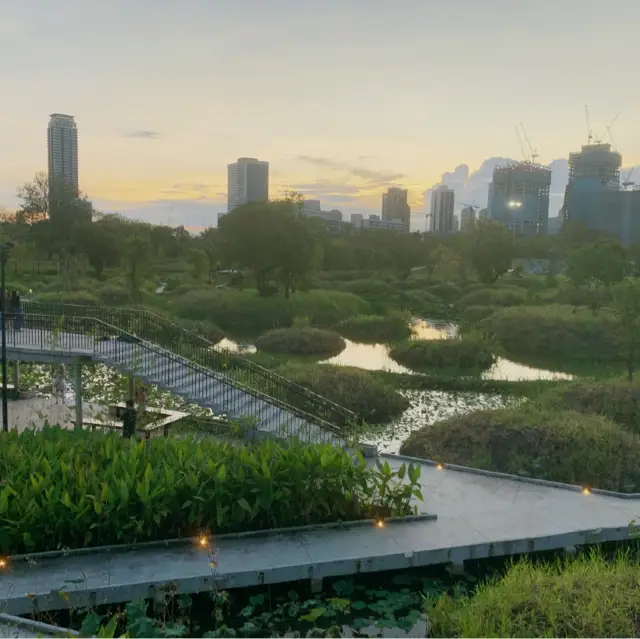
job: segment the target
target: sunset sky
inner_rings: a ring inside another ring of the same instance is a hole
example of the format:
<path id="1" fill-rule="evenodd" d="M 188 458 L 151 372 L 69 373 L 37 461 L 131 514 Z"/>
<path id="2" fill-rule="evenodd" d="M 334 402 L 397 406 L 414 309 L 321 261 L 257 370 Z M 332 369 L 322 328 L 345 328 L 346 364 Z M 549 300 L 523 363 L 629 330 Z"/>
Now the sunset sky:
<path id="1" fill-rule="evenodd" d="M 521 157 L 514 126 L 522 120 L 542 163 L 565 157 L 587 140 L 584 104 L 589 104 L 594 132 L 600 136 L 619 111 L 612 133 L 626 165 L 640 164 L 640 54 L 639 43 L 640 1 L 616 0 L 608 11 L 601 3 L 569 0 L 205 0 L 0 0 L 0 68 L 2 111 L 0 122 L 0 205 L 16 207 L 15 188 L 46 167 L 46 128 L 50 112 L 74 114 L 79 131 L 81 189 L 104 210 L 128 210 L 170 204 L 179 219 L 182 204 L 200 204 L 221 211 L 226 198 L 226 164 L 243 155 L 270 161 L 272 196 L 287 188 L 321 199 L 325 209 L 378 210 L 382 191 L 393 184 L 409 188 L 414 209 L 424 210 L 423 192 L 460 164 L 468 164 L 472 171 L 490 156 Z"/>

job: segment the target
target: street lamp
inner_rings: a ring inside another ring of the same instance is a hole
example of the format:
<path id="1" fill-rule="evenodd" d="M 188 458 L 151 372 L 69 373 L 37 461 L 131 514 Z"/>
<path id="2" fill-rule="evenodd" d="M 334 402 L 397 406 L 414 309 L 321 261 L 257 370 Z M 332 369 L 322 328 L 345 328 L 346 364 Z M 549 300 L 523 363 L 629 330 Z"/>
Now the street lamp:
<path id="1" fill-rule="evenodd" d="M 9 251 L 13 248 L 13 243 L 7 242 L 0 245 L 0 290 L 1 300 L 0 304 L 1 314 L 0 324 L 1 340 L 1 357 L 2 379 L 2 414 L 3 422 L 2 427 L 4 432 L 8 432 L 8 384 L 6 346 L 6 314 L 7 310 L 6 297 L 6 282 L 5 278 L 6 266 Z"/>
<path id="2" fill-rule="evenodd" d="M 523 205 L 522 201 L 518 200 L 512 200 L 507 201 L 507 207 L 511 210 L 510 217 L 512 226 L 513 236 L 513 242 L 515 243 L 516 230 L 516 226 L 514 217 L 514 213 L 520 209 Z"/>

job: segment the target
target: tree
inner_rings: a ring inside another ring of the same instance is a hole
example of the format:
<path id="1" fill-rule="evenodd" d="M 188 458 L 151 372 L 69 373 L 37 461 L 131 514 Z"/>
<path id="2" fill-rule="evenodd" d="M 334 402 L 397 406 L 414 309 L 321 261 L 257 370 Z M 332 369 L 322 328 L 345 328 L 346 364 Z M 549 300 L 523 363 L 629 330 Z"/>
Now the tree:
<path id="1" fill-rule="evenodd" d="M 199 279 L 203 279 L 207 271 L 208 262 L 206 254 L 204 250 L 196 248 L 191 248 L 188 252 L 188 260 L 192 268 L 194 278 Z"/>
<path id="2" fill-rule="evenodd" d="M 640 352 L 640 280 L 628 278 L 613 286 L 613 308 L 617 321 L 616 338 L 621 350 L 621 354 L 626 364 L 628 381 L 632 383 Z"/>
<path id="3" fill-rule="evenodd" d="M 138 235 L 134 235 L 127 240 L 125 252 L 126 270 L 127 281 L 132 299 L 134 303 L 140 303 L 142 295 L 142 286 L 148 265 L 147 261 L 150 253 L 150 245 L 144 238 Z"/>
<path id="4" fill-rule="evenodd" d="M 513 256 L 513 242 L 509 231 L 503 226 L 488 220 L 478 220 L 476 227 L 465 233 L 463 240 L 463 254 L 467 256 L 477 272 L 480 280 L 488 284 L 492 284 L 511 267 Z"/>
<path id="5" fill-rule="evenodd" d="M 208 282 L 210 285 L 219 265 L 220 245 L 218 235 L 218 229 L 214 227 L 209 227 L 202 232 L 197 238 L 198 246 L 205 252 L 207 263 Z"/>
<path id="6" fill-rule="evenodd" d="M 585 285 L 589 286 L 592 284 L 601 285 L 608 289 L 613 284 L 621 281 L 625 276 L 628 266 L 624 250 L 619 244 L 609 241 L 602 241 L 572 250 L 567 256 L 567 274 L 573 285 L 577 287 Z"/>
<path id="7" fill-rule="evenodd" d="M 296 280 L 310 269 L 316 258 L 317 239 L 312 225 L 296 211 L 294 202 L 290 200 L 248 204 L 238 207 L 221 219 L 218 231 L 221 251 L 229 262 L 251 270 L 254 276 L 258 292 L 262 295 L 269 294 L 269 282 L 276 278 L 283 284 L 285 298 L 295 289 Z"/>
<path id="8" fill-rule="evenodd" d="M 70 245 L 73 251 L 84 254 L 95 273 L 96 277 L 101 278 L 106 267 L 117 265 L 120 255 L 120 248 L 121 240 L 112 229 L 98 221 L 79 223 L 74 225 L 71 231 Z"/>

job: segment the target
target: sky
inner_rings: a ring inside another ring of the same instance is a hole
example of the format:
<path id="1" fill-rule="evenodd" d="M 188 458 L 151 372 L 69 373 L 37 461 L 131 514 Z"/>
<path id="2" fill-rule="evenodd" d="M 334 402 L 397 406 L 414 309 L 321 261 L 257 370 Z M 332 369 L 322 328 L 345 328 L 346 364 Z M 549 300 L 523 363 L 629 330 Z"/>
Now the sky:
<path id="1" fill-rule="evenodd" d="M 215 223 L 217 213 L 226 209 L 226 165 L 244 155 L 270 161 L 270 196 L 293 190 L 347 212 L 380 212 L 381 193 L 390 186 L 408 187 L 413 211 L 424 212 L 424 193 L 465 164 L 472 182 L 483 177 L 493 158 L 523 158 L 513 126 L 523 122 L 541 163 L 559 162 L 588 141 L 585 104 L 589 105 L 592 129 L 598 138 L 618 113 L 611 132 L 626 167 L 640 165 L 640 83 L 635 81 L 640 65 L 637 30 L 640 19 L 639 0 L 616 0 L 614 12 L 581 0 L 269 0 L 0 0 L 0 101 L 0 206 L 17 207 L 16 188 L 47 166 L 46 129 L 50 112 L 74 114 L 78 125 L 80 187 L 101 211 L 119 211 L 154 222 L 203 226 Z M 473 186 L 461 195 L 475 196 Z"/>

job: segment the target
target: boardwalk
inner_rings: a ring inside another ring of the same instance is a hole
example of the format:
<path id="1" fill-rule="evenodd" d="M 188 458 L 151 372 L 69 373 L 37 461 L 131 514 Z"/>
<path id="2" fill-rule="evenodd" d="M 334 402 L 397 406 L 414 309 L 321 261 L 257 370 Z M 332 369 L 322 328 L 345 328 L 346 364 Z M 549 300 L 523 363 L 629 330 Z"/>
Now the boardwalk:
<path id="1" fill-rule="evenodd" d="M 425 502 L 420 508 L 437 515 L 437 520 L 390 524 L 382 528 L 369 526 L 327 530 L 271 537 L 214 539 L 216 565 L 212 567 L 208 551 L 194 547 L 179 547 L 125 552 L 95 553 L 37 561 L 31 565 L 20 562 L 10 565 L 0 580 L 0 600 L 8 613 L 24 614 L 30 611 L 35 603 L 43 610 L 78 605 L 125 601 L 150 596 L 164 585 L 174 583 L 180 592 L 197 592 L 217 588 L 230 588 L 422 566 L 448 562 L 461 563 L 468 559 L 565 548 L 580 544 L 628 538 L 630 521 L 640 519 L 640 502 L 545 486 L 509 479 L 497 478 L 422 465 L 422 480 Z M 401 460 L 389 458 L 391 466 L 397 466 Z M 63 598 L 54 593 L 61 590 L 69 591 Z"/>

